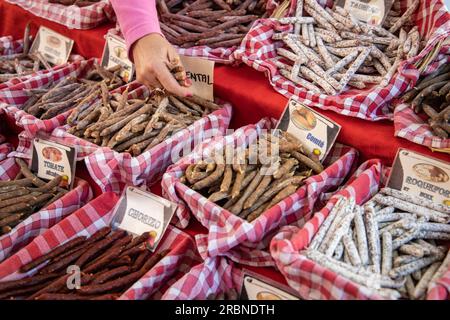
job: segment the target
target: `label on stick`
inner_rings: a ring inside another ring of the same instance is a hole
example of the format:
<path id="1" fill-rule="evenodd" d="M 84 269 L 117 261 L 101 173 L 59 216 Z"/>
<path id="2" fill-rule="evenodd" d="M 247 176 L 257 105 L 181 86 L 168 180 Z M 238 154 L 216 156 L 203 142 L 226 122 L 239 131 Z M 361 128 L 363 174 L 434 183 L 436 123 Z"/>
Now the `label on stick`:
<path id="1" fill-rule="evenodd" d="M 439 204 L 450 206 L 450 163 L 430 157 L 405 149 L 399 149 L 395 158 L 387 185 L 389 188 L 400 190 L 409 194 L 421 197 Z"/>
<path id="2" fill-rule="evenodd" d="M 156 249 L 170 222 L 176 209 L 176 204 L 154 194 L 128 185 L 125 189 L 120 199 L 115 208 L 113 216 L 112 227 L 125 230 L 135 235 L 140 235 L 145 232 L 150 232 L 151 237 L 148 243 L 148 247 L 152 252 Z"/>
<path id="3" fill-rule="evenodd" d="M 30 49 L 30 53 L 34 53 L 39 52 L 45 60 L 49 63 L 53 65 L 60 65 L 66 63 L 68 60 L 74 44 L 74 40 L 66 37 L 46 27 L 42 26 L 39 29 L 35 39 Z"/>
<path id="4" fill-rule="evenodd" d="M 390 10 L 393 3 L 393 0 L 338 0 L 337 5 L 345 9 L 355 18 L 361 21 L 371 25 L 376 25 L 378 26 L 382 24 L 387 14 Z"/>
<path id="5" fill-rule="evenodd" d="M 130 82 L 134 75 L 135 69 L 134 64 L 128 59 L 126 43 L 125 43 L 124 39 L 112 34 L 106 34 L 106 41 L 101 61 L 101 65 L 107 69 L 114 67 L 118 65 L 121 67 L 120 77 L 126 82 Z"/>
<path id="6" fill-rule="evenodd" d="M 300 300 L 300 298 L 296 296 L 295 292 L 291 289 L 262 276 L 255 273 L 249 271 L 245 271 L 244 273 L 242 289 L 240 298 L 243 300 Z"/>
<path id="7" fill-rule="evenodd" d="M 31 166 L 30 168 L 38 177 L 46 180 L 50 180 L 59 175 L 63 177 L 63 181 L 66 185 L 61 185 L 64 187 L 72 188 L 75 176 L 76 164 L 76 157 L 77 153 L 75 148 L 73 147 L 62 144 L 42 138 L 35 138 L 33 142 Z"/>
<path id="8" fill-rule="evenodd" d="M 214 79 L 214 62 L 204 59 L 194 57 L 180 56 L 181 61 L 186 71 L 187 77 L 192 81 L 192 85 L 190 88 L 194 94 L 210 101 L 214 101 L 214 93 L 213 89 Z"/>
<path id="9" fill-rule="evenodd" d="M 303 144 L 306 154 L 314 155 L 321 161 L 325 158 L 334 144 L 341 129 L 341 126 L 308 107 L 291 98 L 288 103 L 278 123 L 277 128 L 278 129 L 289 132 L 299 139 Z"/>

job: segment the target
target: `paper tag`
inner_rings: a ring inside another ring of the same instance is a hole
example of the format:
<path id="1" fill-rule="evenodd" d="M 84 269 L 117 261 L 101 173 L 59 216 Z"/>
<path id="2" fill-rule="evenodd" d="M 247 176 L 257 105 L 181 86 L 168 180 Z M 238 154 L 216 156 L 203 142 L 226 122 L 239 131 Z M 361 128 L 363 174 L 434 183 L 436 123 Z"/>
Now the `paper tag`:
<path id="1" fill-rule="evenodd" d="M 291 289 L 262 276 L 254 273 L 245 272 L 243 280 L 241 295 L 241 300 L 301 300 L 294 293 Z"/>
<path id="2" fill-rule="evenodd" d="M 399 149 L 395 158 L 387 186 L 391 188 L 403 191 L 413 195 L 421 197 L 439 204 L 450 206 L 450 163 L 446 162 L 430 157 L 405 149 Z"/>
<path id="3" fill-rule="evenodd" d="M 77 153 L 74 147 L 69 146 L 52 141 L 41 138 L 35 138 L 33 141 L 33 145 L 31 165 L 31 171 L 35 172 L 38 177 L 46 180 L 50 180 L 59 175 L 63 176 L 63 181 L 65 181 L 70 190 L 72 189 L 75 176 L 76 162 L 76 157 Z"/>
<path id="4" fill-rule="evenodd" d="M 31 47 L 30 52 L 31 53 L 39 52 L 48 63 L 55 65 L 60 65 L 66 63 L 68 60 L 74 44 L 74 40 L 66 37 L 46 27 L 41 26 Z"/>
<path id="5" fill-rule="evenodd" d="M 121 38 L 117 36 L 110 34 L 106 34 L 106 40 L 101 62 L 101 65 L 107 69 L 120 65 L 122 69 L 120 73 L 121 78 L 126 82 L 129 82 L 133 78 L 135 70 L 134 64 L 128 59 L 127 49 L 125 41 Z"/>
<path id="6" fill-rule="evenodd" d="M 291 98 L 288 103 L 283 114 L 278 123 L 277 128 L 278 129 L 289 132 L 299 139 L 303 144 L 306 153 L 316 155 L 321 162 L 325 158 L 334 144 L 341 129 L 341 126 L 306 106 Z"/>
<path id="7" fill-rule="evenodd" d="M 375 25 L 380 26 L 384 21 L 385 17 L 390 10 L 392 5 L 393 1 L 389 0 L 341 0 L 337 2 L 339 6 L 345 9 L 355 18 L 361 21 L 371 25 Z"/>
<path id="8" fill-rule="evenodd" d="M 180 56 L 181 62 L 186 70 L 187 76 L 192 82 L 192 86 L 190 88 L 194 94 L 211 101 L 214 101 L 214 93 L 213 89 L 214 79 L 214 62 L 204 59 L 194 57 Z"/>
<path id="9" fill-rule="evenodd" d="M 145 232 L 150 232 L 151 238 L 148 244 L 150 250 L 153 251 L 157 248 L 158 244 L 165 232 L 176 210 L 176 204 L 149 192 L 144 191 L 135 187 L 128 186 L 124 191 L 114 210 L 112 225 L 113 228 L 119 228 L 127 231 L 135 235 L 140 235 Z"/>

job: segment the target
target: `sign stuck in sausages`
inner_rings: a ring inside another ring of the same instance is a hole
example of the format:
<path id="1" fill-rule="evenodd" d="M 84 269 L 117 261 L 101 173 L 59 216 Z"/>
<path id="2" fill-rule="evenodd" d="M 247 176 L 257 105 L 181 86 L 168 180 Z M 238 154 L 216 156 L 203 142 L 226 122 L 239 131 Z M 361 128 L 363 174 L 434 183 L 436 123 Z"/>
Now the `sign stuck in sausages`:
<path id="1" fill-rule="evenodd" d="M 214 79 L 214 62 L 204 59 L 194 57 L 180 56 L 181 61 L 186 71 L 187 78 L 191 80 L 192 84 L 190 88 L 194 94 L 210 101 L 214 101 L 214 93 L 213 89 Z"/>
<path id="2" fill-rule="evenodd" d="M 121 67 L 120 76 L 125 82 L 130 82 L 133 77 L 135 72 L 135 68 L 133 63 L 128 59 L 127 49 L 125 41 L 121 38 L 117 36 L 110 34 L 106 34 L 106 41 L 101 61 L 101 65 L 107 69 L 114 67 L 118 65 Z"/>
<path id="3" fill-rule="evenodd" d="M 244 273 L 242 289 L 241 294 L 241 299 L 244 300 L 300 300 L 290 288 L 284 286 L 258 274 L 245 270 Z"/>
<path id="4" fill-rule="evenodd" d="M 149 250 L 153 251 L 156 249 L 170 222 L 176 209 L 176 204 L 154 194 L 129 185 L 124 191 L 120 199 L 115 208 L 113 216 L 112 227 L 121 229 L 129 232 L 135 235 L 140 235 L 146 232 L 150 232 L 150 241 L 147 243 Z"/>
<path id="5" fill-rule="evenodd" d="M 388 187 L 402 191 L 432 201 L 437 204 L 441 204 L 450 206 L 450 163 L 446 162 L 405 149 L 399 149 L 395 158 L 387 185 Z"/>
<path id="6" fill-rule="evenodd" d="M 63 177 L 63 182 L 66 184 L 61 187 L 67 187 L 72 190 L 75 176 L 76 164 L 76 159 L 77 153 L 75 148 L 67 145 L 62 144 L 42 138 L 34 138 L 33 143 L 31 165 L 30 169 L 40 178 L 47 180 L 51 180 L 59 175 Z"/>
<path id="7" fill-rule="evenodd" d="M 308 107 L 291 98 L 288 103 L 278 123 L 277 128 L 278 129 L 289 132 L 299 139 L 303 144 L 304 150 L 306 154 L 310 154 L 315 156 L 321 161 L 326 157 L 334 144 L 341 129 L 341 126 Z"/>
<path id="8" fill-rule="evenodd" d="M 68 60 L 74 44 L 74 40 L 64 36 L 48 28 L 41 26 L 31 47 L 30 53 L 40 53 L 45 60 L 49 63 L 53 65 L 60 65 L 66 63 Z"/>

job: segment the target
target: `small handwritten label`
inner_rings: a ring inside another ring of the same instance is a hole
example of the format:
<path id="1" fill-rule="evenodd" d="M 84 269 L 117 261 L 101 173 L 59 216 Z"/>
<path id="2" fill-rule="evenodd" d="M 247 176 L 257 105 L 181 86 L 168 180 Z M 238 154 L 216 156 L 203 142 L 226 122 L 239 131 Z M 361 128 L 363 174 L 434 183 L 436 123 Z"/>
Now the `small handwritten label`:
<path id="1" fill-rule="evenodd" d="M 106 41 L 102 57 L 101 64 L 104 67 L 108 69 L 114 67 L 118 65 L 121 67 L 120 75 L 125 82 L 131 81 L 134 75 L 135 69 L 134 64 L 128 59 L 126 43 L 125 43 L 124 39 L 112 34 L 106 34 Z"/>
<path id="2" fill-rule="evenodd" d="M 150 232 L 151 238 L 147 244 L 150 250 L 154 251 L 158 245 L 168 226 L 176 209 L 176 204 L 149 192 L 144 191 L 134 187 L 128 186 L 124 191 L 120 199 L 115 208 L 113 221 L 112 224 L 113 228 L 119 228 L 127 231 L 135 235 L 140 235 L 145 232 Z"/>
<path id="3" fill-rule="evenodd" d="M 45 60 L 49 63 L 53 65 L 60 65 L 66 63 L 68 60 L 73 47 L 74 41 L 48 28 L 41 26 L 38 31 L 37 35 L 31 47 L 30 52 L 33 53 L 39 52 Z"/>
<path id="4" fill-rule="evenodd" d="M 363 22 L 373 25 L 381 25 L 383 22 L 387 13 L 390 9 L 392 5 L 392 1 L 380 0 L 338 0 L 338 5 L 342 7 L 348 11 L 353 17 Z"/>
<path id="5" fill-rule="evenodd" d="M 323 116 L 312 109 L 300 103 L 294 99 L 290 99 L 281 118 L 280 119 L 276 129 L 278 129 L 289 132 L 298 138 L 303 144 L 306 153 L 315 156 L 321 161 L 325 158 L 335 142 L 342 126 Z"/>
<path id="6" fill-rule="evenodd" d="M 30 169 L 35 172 L 38 177 L 46 180 L 50 180 L 57 176 L 63 176 L 63 182 L 71 189 L 73 185 L 75 175 L 76 163 L 76 149 L 72 147 L 52 141 L 41 138 L 35 138 L 33 141 L 33 145 L 31 167 Z"/>
<path id="7" fill-rule="evenodd" d="M 181 56 L 180 58 L 183 65 L 186 71 L 187 77 L 192 81 L 192 85 L 190 88 L 194 94 L 199 96 L 205 99 L 212 101 L 214 100 L 214 93 L 213 89 L 214 79 L 214 62 L 204 59 L 193 57 Z"/>
<path id="8" fill-rule="evenodd" d="M 391 188 L 403 191 L 412 195 L 418 196 L 436 203 L 450 206 L 450 163 L 446 162 L 405 149 L 399 149 L 395 158 L 387 186 Z"/>

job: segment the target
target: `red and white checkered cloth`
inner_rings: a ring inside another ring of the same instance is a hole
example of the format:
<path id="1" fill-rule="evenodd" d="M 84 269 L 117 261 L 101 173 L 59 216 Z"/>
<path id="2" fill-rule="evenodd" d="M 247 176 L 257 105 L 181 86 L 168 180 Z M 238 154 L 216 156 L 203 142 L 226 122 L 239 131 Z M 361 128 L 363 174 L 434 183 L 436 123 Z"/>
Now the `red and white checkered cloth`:
<path id="1" fill-rule="evenodd" d="M 419 55 L 403 62 L 387 87 L 374 86 L 363 90 L 353 88 L 335 96 L 330 96 L 323 94 L 317 94 L 307 91 L 302 87 L 296 85 L 279 74 L 274 62 L 276 55 L 276 49 L 282 46 L 282 42 L 271 40 L 275 30 L 286 31 L 289 26 L 284 26 L 273 20 L 263 19 L 257 21 L 238 49 L 234 53 L 236 59 L 242 61 L 253 68 L 267 74 L 270 82 L 276 91 L 288 97 L 295 96 L 300 98 L 306 105 L 333 111 L 345 115 L 371 120 L 392 119 L 393 115 L 389 102 L 406 91 L 410 85 L 414 85 L 420 75 L 418 70 L 414 67 L 414 63 L 424 58 L 434 47 L 436 43 L 450 35 L 450 14 L 445 7 L 442 0 L 423 0 L 420 4 L 415 20 L 420 32 L 428 41 L 427 45 Z M 433 63 L 440 64 L 450 61 L 446 58 Z M 413 0 L 405 1 L 401 2 L 404 8 Z M 332 1 L 328 1 L 329 6 Z"/>
<path id="2" fill-rule="evenodd" d="M 6 0 L 6 2 L 17 5 L 39 17 L 61 24 L 71 29 L 92 29 L 106 21 L 113 20 L 115 16 L 112 6 L 108 0 L 104 0 L 85 7 L 79 7 L 74 5 L 66 6 L 59 4 L 50 3 L 46 0 L 35 0 L 31 1 L 27 0 Z"/>
<path id="3" fill-rule="evenodd" d="M 441 138 L 435 135 L 427 121 L 423 119 L 413 111 L 409 104 L 403 103 L 395 107 L 394 114 L 395 135 L 406 139 L 418 144 L 426 146 L 431 148 L 442 149 L 450 148 L 450 139 Z"/>
<path id="4" fill-rule="evenodd" d="M 13 148 L 13 146 L 9 143 L 6 140 L 5 135 L 4 137 L 1 133 L 0 136 L 0 161 L 1 161 L 5 160 L 10 152 L 12 152 Z M 0 109 L 0 114 L 4 113 L 3 112 L 3 109 Z"/>
<path id="5" fill-rule="evenodd" d="M 76 178 L 73 189 L 61 198 L 50 205 L 33 214 L 19 224 L 10 232 L 4 235 L 0 236 L 0 261 L 2 261 L 25 246 L 37 236 L 43 233 L 48 229 L 53 226 L 72 213 L 86 204 L 92 197 L 92 191 L 89 185 L 86 181 Z M 13 179 L 19 171 L 19 167 L 15 162 L 14 158 L 9 158 L 0 164 L 0 181 Z"/>
<path id="6" fill-rule="evenodd" d="M 79 60 L 73 63 L 69 63 L 55 68 L 49 71 L 41 72 L 19 82 L 9 86 L 6 89 L 0 90 L 0 108 L 4 108 L 7 116 L 15 119 L 17 125 L 24 128 L 25 132 L 29 132 L 31 135 L 35 135 L 38 131 L 50 132 L 57 127 L 63 125 L 70 112 L 70 110 L 51 119 L 45 120 L 41 120 L 19 109 L 30 98 L 23 89 L 33 89 L 40 88 L 49 83 L 57 83 L 68 77 L 77 76 L 82 76 L 88 72 L 94 65 L 95 59 L 89 60 Z"/>
<path id="7" fill-rule="evenodd" d="M 26 274 L 20 274 L 17 270 L 26 263 L 48 252 L 54 248 L 77 236 L 90 236 L 101 228 L 110 224 L 113 217 L 113 209 L 119 198 L 115 193 L 107 192 L 96 198 L 37 237 L 25 247 L 0 264 L 0 281 L 15 280 L 34 273 L 36 269 L 32 270 Z M 163 295 L 161 291 L 174 278 L 179 278 L 193 266 L 200 262 L 194 243 L 190 237 L 176 228 L 169 226 L 156 252 L 161 250 L 170 249 L 169 253 L 160 261 L 143 277 L 125 292 L 119 299 L 145 299 L 154 294 Z"/>
<path id="8" fill-rule="evenodd" d="M 270 248 L 278 268 L 285 277 L 289 285 L 293 288 L 305 299 L 334 299 L 338 300 L 349 299 L 383 299 L 379 294 L 365 287 L 361 286 L 306 258 L 300 251 L 305 250 L 338 199 L 338 195 L 355 198 L 358 204 L 363 204 L 378 191 L 383 170 L 378 160 L 368 160 L 358 171 L 358 175 L 351 179 L 346 188 L 338 192 L 321 211 L 315 213 L 313 218 L 304 225 L 301 229 L 290 226 L 285 228 L 272 240 Z M 450 272 L 447 272 L 445 285 L 449 288 L 449 281 Z M 441 292 L 437 287 L 435 298 L 442 297 Z"/>
<path id="9" fill-rule="evenodd" d="M 205 300 L 211 294 L 215 294 L 235 288 L 239 293 L 241 290 L 243 275 L 242 269 L 237 268 L 233 262 L 224 257 L 214 257 L 212 258 L 208 258 L 202 263 L 194 267 L 185 275 L 169 288 L 162 297 L 162 300 Z"/>
<path id="10" fill-rule="evenodd" d="M 255 266 L 269 266 L 274 264 L 269 254 L 262 249 L 266 248 L 270 239 L 263 241 L 264 237 L 272 232 L 278 227 L 296 222 L 300 225 L 308 220 L 316 202 L 320 194 L 340 185 L 351 170 L 358 154 L 355 149 L 337 144 L 325 163 L 330 165 L 321 174 L 313 176 L 305 180 L 305 184 L 294 194 L 284 200 L 263 214 L 252 222 L 248 222 L 217 205 L 179 181 L 187 166 L 210 154 L 213 149 L 220 149 L 227 145 L 246 146 L 256 140 L 263 130 L 268 130 L 272 128 L 270 120 L 264 119 L 254 125 L 249 125 L 239 129 L 230 135 L 213 139 L 201 145 L 191 154 L 168 169 L 162 180 L 163 194 L 172 201 L 178 204 L 176 215 L 180 227 L 187 227 L 191 212 L 209 231 L 207 236 L 200 235 L 196 237 L 200 253 L 202 254 L 203 258 L 224 255 L 239 263 Z M 229 251 L 239 245 L 238 250 Z"/>

